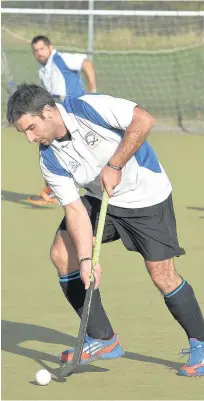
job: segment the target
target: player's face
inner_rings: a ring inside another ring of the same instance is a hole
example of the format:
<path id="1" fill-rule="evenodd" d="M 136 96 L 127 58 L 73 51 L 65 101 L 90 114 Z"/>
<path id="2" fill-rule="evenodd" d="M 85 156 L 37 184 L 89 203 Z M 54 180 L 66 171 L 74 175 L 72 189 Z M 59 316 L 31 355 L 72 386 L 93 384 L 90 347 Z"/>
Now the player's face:
<path id="1" fill-rule="evenodd" d="M 33 49 L 33 53 L 37 60 L 42 64 L 46 64 L 50 56 L 53 49 L 53 48 L 51 45 L 49 46 L 44 43 L 44 41 L 40 41 L 35 44 L 33 44 L 32 49 Z"/>
<path id="2" fill-rule="evenodd" d="M 50 145 L 55 138 L 56 136 L 56 127 L 54 122 L 53 119 L 48 116 L 43 116 L 43 119 L 42 117 L 30 114 L 24 114 L 20 119 L 16 121 L 15 125 L 18 131 L 25 133 L 25 134 L 27 138 L 30 143 L 35 143 L 42 144 L 46 146 Z"/>

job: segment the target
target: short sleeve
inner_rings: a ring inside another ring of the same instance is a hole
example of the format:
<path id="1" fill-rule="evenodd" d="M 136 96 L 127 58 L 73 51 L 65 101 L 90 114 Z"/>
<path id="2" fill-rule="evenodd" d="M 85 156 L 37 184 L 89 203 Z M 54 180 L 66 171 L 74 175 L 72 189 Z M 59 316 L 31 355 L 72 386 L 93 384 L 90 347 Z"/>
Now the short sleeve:
<path id="1" fill-rule="evenodd" d="M 68 67 L 70 69 L 76 71 L 80 71 L 82 68 L 82 64 L 85 59 L 87 59 L 87 55 L 86 54 L 82 54 L 74 53 L 76 54 L 66 53 L 62 53 L 60 54 L 64 61 Z"/>
<path id="2" fill-rule="evenodd" d="M 77 200 L 80 198 L 79 191 L 77 187 L 71 174 L 62 167 L 59 163 L 56 157 L 48 147 L 47 150 L 47 155 L 43 147 L 40 152 L 40 167 L 44 178 L 50 187 L 57 198 L 60 205 L 64 206 Z"/>
<path id="3" fill-rule="evenodd" d="M 101 122 L 106 122 L 107 126 L 119 129 L 125 130 L 130 124 L 132 122 L 134 109 L 137 103 L 124 99 L 120 98 L 116 98 L 111 96 L 105 95 L 99 95 L 85 95 L 80 98 L 86 105 L 84 105 L 84 109 L 87 110 L 87 115 L 91 113 L 97 115 Z"/>

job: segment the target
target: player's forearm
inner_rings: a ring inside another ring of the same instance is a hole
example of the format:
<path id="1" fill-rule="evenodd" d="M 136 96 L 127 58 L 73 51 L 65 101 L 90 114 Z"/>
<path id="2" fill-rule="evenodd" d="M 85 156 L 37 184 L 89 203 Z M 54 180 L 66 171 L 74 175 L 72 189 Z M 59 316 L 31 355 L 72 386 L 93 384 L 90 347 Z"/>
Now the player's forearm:
<path id="1" fill-rule="evenodd" d="M 109 161 L 112 165 L 123 167 L 130 159 L 141 146 L 143 144 L 152 128 L 154 123 L 154 118 L 147 112 L 139 107 L 135 107 L 133 115 L 133 119 L 131 123 L 127 128 L 125 132 L 124 136 L 119 146 L 116 151 L 112 157 Z"/>
<path id="2" fill-rule="evenodd" d="M 66 206 L 65 207 L 65 212 L 67 229 L 71 236 L 75 245 L 77 253 L 79 260 L 83 258 L 90 257 L 92 256 L 93 236 L 92 228 L 89 216 L 88 215 L 86 209 L 80 200 L 78 200 Z"/>
<path id="3" fill-rule="evenodd" d="M 82 66 L 82 70 L 84 73 L 86 77 L 88 84 L 88 91 L 91 92 L 96 92 L 96 82 L 95 73 L 93 65 L 91 61 L 86 59 L 83 63 Z"/>

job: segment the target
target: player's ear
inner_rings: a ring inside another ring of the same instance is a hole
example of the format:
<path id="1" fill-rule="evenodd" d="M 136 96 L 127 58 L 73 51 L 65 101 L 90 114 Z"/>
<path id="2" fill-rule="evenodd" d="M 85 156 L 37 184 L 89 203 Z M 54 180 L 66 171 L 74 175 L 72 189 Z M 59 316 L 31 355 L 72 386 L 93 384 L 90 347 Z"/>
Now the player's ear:
<path id="1" fill-rule="evenodd" d="M 43 118 L 52 119 L 53 117 L 53 107 L 49 106 L 50 105 L 45 105 L 42 111 L 42 114 Z"/>

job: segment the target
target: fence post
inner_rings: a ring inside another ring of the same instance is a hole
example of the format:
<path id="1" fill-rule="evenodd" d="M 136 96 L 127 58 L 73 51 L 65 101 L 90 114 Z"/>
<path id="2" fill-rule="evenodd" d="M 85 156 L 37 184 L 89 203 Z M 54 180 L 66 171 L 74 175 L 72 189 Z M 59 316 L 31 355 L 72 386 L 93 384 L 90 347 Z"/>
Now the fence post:
<path id="1" fill-rule="evenodd" d="M 94 8 L 94 0 L 89 0 L 89 8 L 88 8 L 90 12 L 89 14 L 88 21 L 88 53 L 89 59 L 91 59 L 92 61 L 93 55 L 93 43 L 94 37 L 93 39 L 94 33 L 94 17 L 92 13 L 91 12 Z"/>

